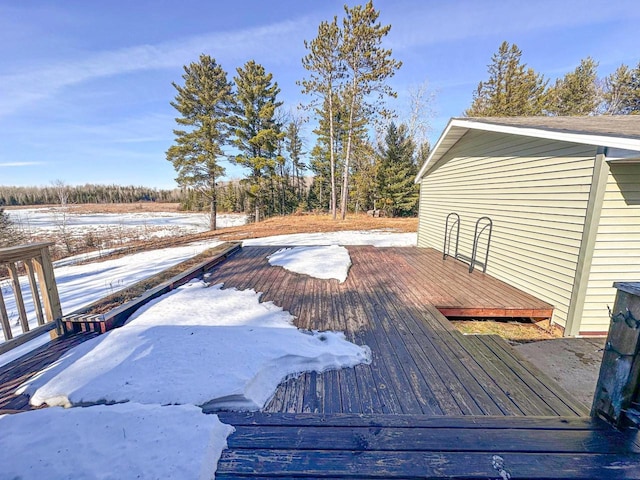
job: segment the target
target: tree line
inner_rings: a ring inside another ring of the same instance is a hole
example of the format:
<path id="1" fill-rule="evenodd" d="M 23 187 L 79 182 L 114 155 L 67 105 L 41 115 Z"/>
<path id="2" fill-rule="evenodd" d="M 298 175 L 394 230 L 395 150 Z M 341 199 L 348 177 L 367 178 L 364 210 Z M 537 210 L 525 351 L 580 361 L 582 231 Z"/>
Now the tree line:
<path id="1" fill-rule="evenodd" d="M 0 206 L 20 206 L 58 204 L 63 203 L 60 199 L 63 194 L 66 203 L 80 204 L 91 203 L 132 203 L 146 201 L 176 203 L 182 200 L 184 193 L 179 189 L 160 189 L 138 186 L 104 185 L 90 184 L 71 186 L 58 181 L 49 186 L 35 186 L 21 187 L 0 185 Z"/>
<path id="2" fill-rule="evenodd" d="M 271 73 L 252 59 L 237 69 L 231 79 L 213 57 L 202 54 L 199 61 L 184 67 L 183 84 L 172 84 L 178 92 L 172 105 L 178 112 L 175 141 L 166 154 L 176 170 L 178 184 L 188 192 L 187 205 L 211 211 L 211 228 L 215 229 L 215 216 L 218 209 L 250 212 L 255 221 L 270 215 L 304 211 L 329 211 L 334 219 L 345 217 L 347 211 L 381 210 L 390 216 L 417 214 L 418 189 L 412 182 L 419 167 L 428 157 L 430 147 L 424 131 L 425 92 L 412 95 L 411 116 L 400 121 L 385 101 L 397 97 L 388 81 L 402 65 L 382 43 L 392 27 L 379 22 L 379 13 L 370 1 L 363 5 L 345 6 L 343 15 L 320 23 L 315 38 L 303 41 L 307 54 L 301 59 L 306 76 L 297 82 L 308 100 L 302 107 L 315 120 L 314 141 L 309 147 L 302 135 L 305 118 L 284 111 L 279 88 Z M 572 71 L 552 82 L 522 62 L 522 50 L 504 41 L 490 60 L 487 79 L 478 84 L 465 116 L 531 116 L 612 115 L 640 113 L 640 63 L 635 67 L 623 65 L 605 78 L 598 77 L 596 61 L 588 56 Z M 222 184 L 222 160 L 228 160 L 247 169 L 246 177 L 237 182 Z"/>
<path id="3" fill-rule="evenodd" d="M 553 83 L 522 62 L 522 52 L 515 43 L 511 45 L 505 40 L 493 56 L 488 67 L 489 78 L 479 83 L 474 93 L 472 104 L 465 112 L 466 116 L 475 117 L 498 116 L 567 116 L 640 114 L 640 61 L 634 68 L 622 63 L 613 73 L 601 79 L 597 74 L 598 62 L 590 57 L 583 58 L 574 70 L 557 79 Z"/>

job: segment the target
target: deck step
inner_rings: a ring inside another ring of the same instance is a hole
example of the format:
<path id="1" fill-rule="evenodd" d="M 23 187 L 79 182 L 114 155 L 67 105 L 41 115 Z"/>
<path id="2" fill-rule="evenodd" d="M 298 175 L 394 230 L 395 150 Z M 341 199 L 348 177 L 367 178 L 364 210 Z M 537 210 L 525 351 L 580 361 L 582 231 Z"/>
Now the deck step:
<path id="1" fill-rule="evenodd" d="M 622 432 L 613 430 L 602 422 L 590 418 L 536 417 L 430 417 L 418 415 L 356 415 L 342 414 L 328 415 L 308 414 L 220 413 L 221 421 L 234 425 L 237 431 L 228 438 L 229 449 L 224 451 L 216 475 L 217 479 L 238 478 L 467 478 L 555 479 L 584 478 L 640 478 L 638 433 L 634 431 Z"/>

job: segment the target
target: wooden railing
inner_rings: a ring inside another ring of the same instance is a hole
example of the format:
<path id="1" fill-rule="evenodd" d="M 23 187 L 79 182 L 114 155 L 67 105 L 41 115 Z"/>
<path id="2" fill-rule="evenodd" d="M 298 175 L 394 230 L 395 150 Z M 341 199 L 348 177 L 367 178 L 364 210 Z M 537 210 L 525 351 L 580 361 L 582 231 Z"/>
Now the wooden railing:
<path id="1" fill-rule="evenodd" d="M 29 332 L 30 328 L 25 306 L 23 294 L 19 279 L 19 269 L 23 264 L 31 290 L 36 319 L 40 327 L 46 323 L 54 322 L 62 316 L 60 301 L 49 251 L 52 242 L 41 242 L 31 244 L 5 248 L 0 248 L 0 267 L 5 267 L 8 271 L 20 324 L 23 333 Z M 0 319 L 5 341 L 11 340 L 13 336 L 9 317 L 3 295 L 0 288 Z"/>

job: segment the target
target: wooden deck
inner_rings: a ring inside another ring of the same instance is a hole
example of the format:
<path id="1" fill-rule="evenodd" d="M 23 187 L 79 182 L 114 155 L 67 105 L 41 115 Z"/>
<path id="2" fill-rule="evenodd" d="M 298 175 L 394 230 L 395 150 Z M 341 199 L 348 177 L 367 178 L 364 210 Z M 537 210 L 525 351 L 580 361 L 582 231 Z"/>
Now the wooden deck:
<path id="1" fill-rule="evenodd" d="M 558 479 L 565 478 L 598 479 L 609 478 L 640 479 L 640 445 L 636 431 L 617 432 L 600 421 L 589 418 L 587 408 L 515 352 L 506 342 L 495 336 L 465 336 L 455 331 L 438 308 L 475 311 L 527 312 L 525 316 L 538 316 L 539 310 L 551 307 L 482 273 L 469 274 L 463 264 L 450 259 L 444 263 L 437 252 L 412 248 L 348 247 L 353 264 L 346 282 L 320 280 L 268 265 L 267 257 L 278 247 L 247 247 L 211 270 L 207 279 L 214 284 L 224 282 L 225 288 L 252 289 L 263 293 L 261 301 L 271 301 L 296 315 L 296 325 L 305 329 L 342 331 L 353 342 L 371 347 L 373 363 L 339 371 L 303 374 L 282 384 L 262 413 L 217 412 L 222 420 L 237 427 L 219 461 L 216 478 L 371 478 Z M 17 385 L 88 335 L 65 338 L 15 364 L 0 368 L 0 410 L 28 410 L 27 398 L 10 395 Z"/>
<path id="2" fill-rule="evenodd" d="M 263 293 L 262 301 L 272 301 L 295 315 L 299 328 L 343 331 L 351 341 L 371 346 L 373 363 L 321 374 L 309 373 L 283 383 L 262 413 L 218 412 L 222 420 L 237 427 L 219 461 L 216 478 L 369 478 L 562 479 L 640 478 L 640 448 L 637 432 L 618 432 L 601 422 L 587 417 L 588 409 L 522 358 L 505 341 L 493 336 L 464 336 L 455 331 L 435 305 L 475 310 L 527 311 L 528 317 L 547 305 L 484 274 L 469 274 L 463 264 L 450 260 L 446 263 L 431 251 L 403 248 L 348 247 L 353 263 L 345 284 L 294 274 L 269 265 L 266 257 L 277 248 L 249 247 L 213 270 L 210 283 L 224 282 L 225 288 L 252 289 Z"/>
<path id="3" fill-rule="evenodd" d="M 427 303 L 431 303 L 447 317 L 473 317 L 552 318 L 553 306 L 535 297 L 477 270 L 469 274 L 467 265 L 450 257 L 446 260 L 442 260 L 442 253 L 432 249 L 399 248 L 397 249 L 382 249 L 383 255 L 394 255 L 393 261 L 400 262 L 405 271 L 404 278 L 408 286 Z"/>
<path id="4" fill-rule="evenodd" d="M 235 425 L 236 431 L 228 439 L 228 447 L 218 464 L 216 479 L 264 478 L 367 479 L 512 479 L 640 479 L 640 448 L 636 431 L 619 432 L 600 421 L 588 418 L 530 417 L 434 417 L 407 415 L 393 415 L 239 414 L 220 414 L 222 421 Z"/>
<path id="5" fill-rule="evenodd" d="M 520 358 L 506 342 L 495 336 L 465 336 L 453 330 L 449 322 L 432 303 L 441 298 L 458 306 L 487 304 L 492 297 L 500 308 L 515 306 L 532 309 L 539 301 L 523 294 L 484 274 L 469 274 L 462 263 L 449 259 L 443 267 L 441 258 L 434 261 L 439 267 L 430 267 L 433 257 L 432 252 L 409 248 L 378 248 L 364 246 L 349 248 L 352 264 L 347 281 L 341 284 L 334 280 L 321 280 L 288 272 L 282 268 L 269 266 L 267 258 L 278 247 L 247 247 L 212 271 L 210 283 L 224 283 L 225 288 L 252 289 L 263 293 L 262 301 L 272 301 L 295 315 L 297 327 L 312 330 L 336 330 L 345 332 L 348 339 L 358 344 L 366 344 L 372 349 L 373 363 L 323 374 L 309 373 L 283 383 L 266 408 L 266 412 L 304 413 L 413 414 L 436 415 L 577 416 L 587 414 L 587 409 L 537 369 Z M 447 293 L 433 285 L 446 285 L 446 271 L 452 275 Z"/>

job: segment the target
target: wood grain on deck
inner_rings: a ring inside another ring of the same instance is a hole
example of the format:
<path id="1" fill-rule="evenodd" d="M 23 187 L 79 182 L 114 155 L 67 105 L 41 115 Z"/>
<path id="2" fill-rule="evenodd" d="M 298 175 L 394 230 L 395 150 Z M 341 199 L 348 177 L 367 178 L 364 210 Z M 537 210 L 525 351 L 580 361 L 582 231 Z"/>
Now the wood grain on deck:
<path id="1" fill-rule="evenodd" d="M 542 373 L 521 359 L 507 343 L 496 337 L 479 338 L 465 336 L 455 331 L 436 307 L 437 303 L 460 306 L 471 300 L 484 308 L 536 310 L 545 304 L 482 273 L 469 274 L 463 264 L 451 259 L 445 262 L 432 251 L 412 248 L 381 248 L 359 246 L 348 247 L 352 262 L 347 280 L 341 284 L 336 280 L 321 280 L 269 265 L 267 257 L 279 247 L 244 247 L 240 253 L 213 269 L 209 282 L 224 283 L 225 288 L 252 289 L 263 293 L 261 301 L 272 301 L 294 315 L 297 327 L 312 330 L 336 330 L 344 332 L 350 341 L 371 347 L 373 360 L 370 365 L 322 373 L 307 373 L 283 383 L 265 408 L 265 412 L 444 415 L 541 416 L 574 416 L 587 414 L 587 409 Z"/>

